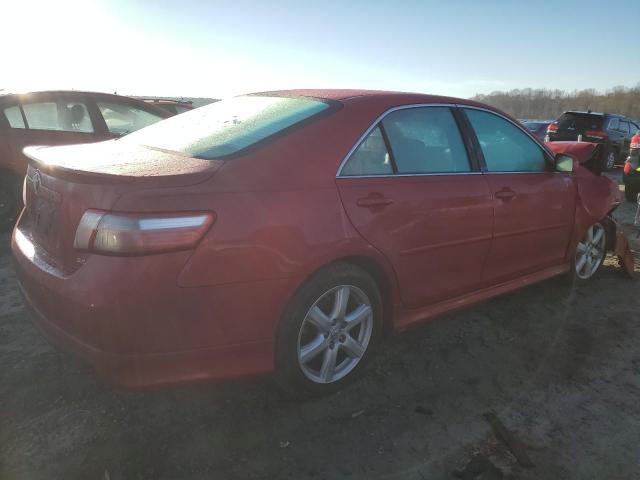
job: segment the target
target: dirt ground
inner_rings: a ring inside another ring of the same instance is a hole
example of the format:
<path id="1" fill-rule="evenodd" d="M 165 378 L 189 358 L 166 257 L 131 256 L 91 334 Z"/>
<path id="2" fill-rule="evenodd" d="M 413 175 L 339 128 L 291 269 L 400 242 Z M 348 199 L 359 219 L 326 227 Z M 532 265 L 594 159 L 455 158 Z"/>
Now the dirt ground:
<path id="1" fill-rule="evenodd" d="M 389 339 L 366 378 L 337 395 L 304 402 L 288 400 L 267 379 L 136 392 L 115 390 L 101 383 L 84 363 L 51 347 L 31 324 L 17 294 L 10 262 L 8 236 L 0 237 L 0 476 L 1 480 L 49 479 L 242 479 L 246 478 L 481 479 L 640 479 L 640 282 L 625 278 L 615 260 L 609 260 L 596 279 L 586 285 L 572 286 L 561 279 L 554 279 L 443 318 Z M 517 438 L 534 466 L 526 468 L 518 463 L 503 441 L 497 440 L 483 415 L 491 410 Z M 616 213 L 631 232 L 635 207 L 627 202 Z"/>

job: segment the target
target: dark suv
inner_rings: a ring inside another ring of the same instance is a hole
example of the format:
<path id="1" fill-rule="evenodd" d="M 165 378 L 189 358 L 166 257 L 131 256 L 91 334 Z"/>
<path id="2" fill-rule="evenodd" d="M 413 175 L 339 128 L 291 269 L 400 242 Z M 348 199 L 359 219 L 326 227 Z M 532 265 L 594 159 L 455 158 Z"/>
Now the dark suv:
<path id="1" fill-rule="evenodd" d="M 49 91 L 21 94 L 0 94 L 0 231 L 11 227 L 21 208 L 21 195 L 23 179 L 27 168 L 27 159 L 23 154 L 23 147 L 31 145 L 63 145 L 96 142 L 116 138 L 171 116 L 168 111 L 142 101 L 127 97 L 102 93 L 73 91 Z"/>
<path id="2" fill-rule="evenodd" d="M 603 144 L 602 155 L 602 168 L 611 169 L 617 164 L 622 164 L 628 156 L 631 139 L 640 129 L 635 122 L 621 115 L 579 111 L 566 111 L 547 128 L 548 141 L 574 141 L 579 140 Z"/>

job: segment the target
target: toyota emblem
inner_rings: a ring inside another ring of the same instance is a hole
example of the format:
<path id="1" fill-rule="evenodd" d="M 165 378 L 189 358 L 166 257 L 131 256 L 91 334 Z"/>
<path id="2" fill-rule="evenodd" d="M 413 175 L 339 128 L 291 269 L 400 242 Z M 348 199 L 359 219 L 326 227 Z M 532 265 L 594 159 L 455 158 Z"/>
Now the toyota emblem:
<path id="1" fill-rule="evenodd" d="M 37 196 L 41 185 L 41 178 L 40 171 L 36 170 L 33 175 L 31 179 L 33 187 L 34 192 Z"/>

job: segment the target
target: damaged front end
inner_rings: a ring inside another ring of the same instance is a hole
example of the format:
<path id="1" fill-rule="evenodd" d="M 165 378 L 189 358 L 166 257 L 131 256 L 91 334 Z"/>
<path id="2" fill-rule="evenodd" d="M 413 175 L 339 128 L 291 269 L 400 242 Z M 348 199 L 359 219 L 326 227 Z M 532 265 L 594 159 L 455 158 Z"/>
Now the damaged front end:
<path id="1" fill-rule="evenodd" d="M 608 242 L 607 249 L 615 255 L 624 269 L 630 276 L 634 274 L 634 257 L 622 227 L 613 217 L 613 212 L 621 203 L 618 183 L 602 175 L 601 145 L 589 142 L 552 142 L 545 145 L 555 154 L 563 154 L 574 158 L 574 173 L 576 181 L 578 195 L 572 245 L 577 245 L 589 227 L 597 222 L 601 222 L 606 226 Z"/>

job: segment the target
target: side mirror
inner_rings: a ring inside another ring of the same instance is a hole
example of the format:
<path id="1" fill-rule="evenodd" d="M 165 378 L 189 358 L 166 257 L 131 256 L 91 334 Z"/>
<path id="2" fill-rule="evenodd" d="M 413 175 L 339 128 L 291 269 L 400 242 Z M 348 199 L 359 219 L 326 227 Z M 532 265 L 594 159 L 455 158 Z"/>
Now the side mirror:
<path id="1" fill-rule="evenodd" d="M 574 159 L 567 155 L 561 154 L 557 154 L 554 160 L 554 170 L 560 172 L 567 172 L 569 173 L 574 171 Z"/>

